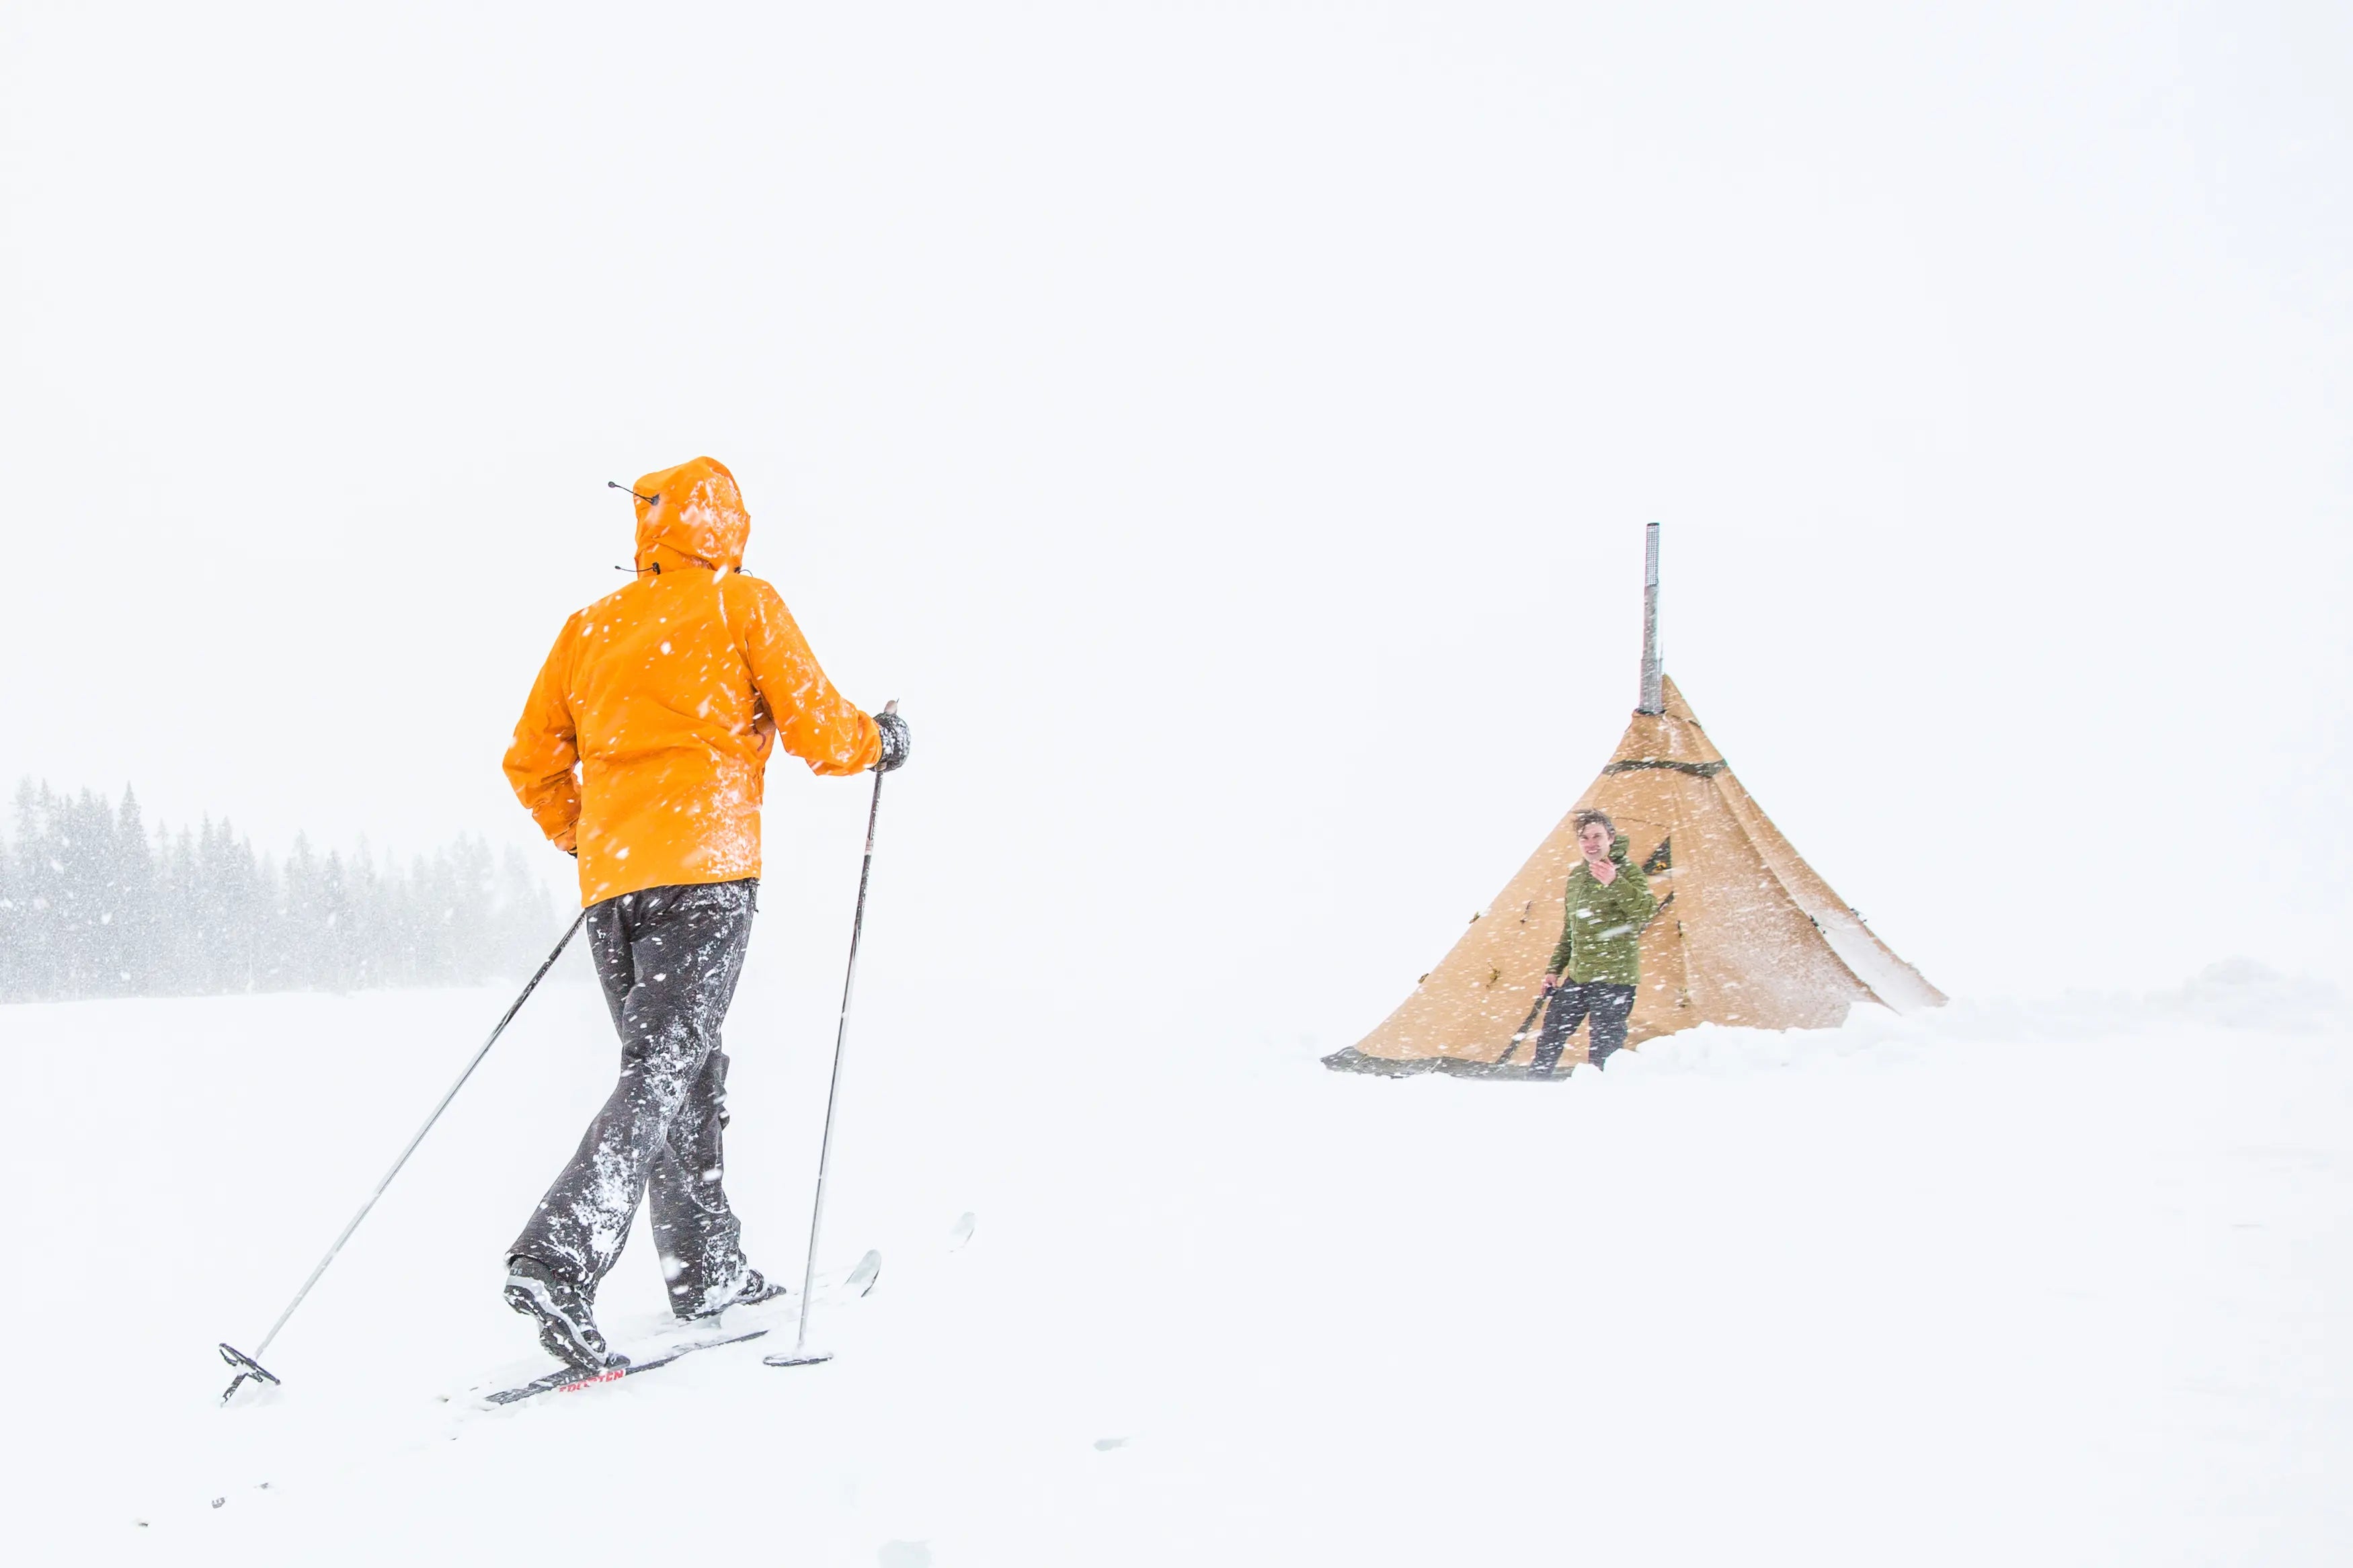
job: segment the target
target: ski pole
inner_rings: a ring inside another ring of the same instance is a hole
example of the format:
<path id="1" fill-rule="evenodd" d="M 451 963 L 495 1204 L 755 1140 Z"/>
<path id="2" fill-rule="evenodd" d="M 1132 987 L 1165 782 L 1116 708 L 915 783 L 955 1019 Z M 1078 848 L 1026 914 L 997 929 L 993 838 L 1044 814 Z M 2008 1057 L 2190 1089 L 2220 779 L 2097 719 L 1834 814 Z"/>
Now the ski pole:
<path id="1" fill-rule="evenodd" d="M 872 860 L 880 798 L 884 774 L 878 762 L 871 804 L 864 854 L 857 899 L 820 1148 L 820 1157 L 794 1352 L 764 1357 L 764 1365 L 781 1367 L 816 1364 L 831 1359 L 831 1351 L 807 1352 L 807 1338 L 816 1258 L 821 1227 L 832 1133 L 858 956 Z M 896 713 L 896 699 L 886 703 L 885 712 Z"/>
<path id="2" fill-rule="evenodd" d="M 224 1360 L 237 1372 L 220 1399 L 225 1405 L 248 1377 L 276 1384 L 282 1381 L 258 1361 L 272 1342 L 443 1113 L 560 956 L 585 920 L 585 909 L 575 920 L 448 1089 L 275 1321 L 250 1356 L 222 1342 L 217 1347 Z"/>
<path id="3" fill-rule="evenodd" d="M 1505 1051 L 1494 1065 L 1500 1067 L 1509 1063 L 1518 1046 L 1527 1036 L 1535 1022 L 1537 1015 L 1549 998 L 1550 994 L 1540 992 L 1527 1016 L 1512 1037 Z"/>

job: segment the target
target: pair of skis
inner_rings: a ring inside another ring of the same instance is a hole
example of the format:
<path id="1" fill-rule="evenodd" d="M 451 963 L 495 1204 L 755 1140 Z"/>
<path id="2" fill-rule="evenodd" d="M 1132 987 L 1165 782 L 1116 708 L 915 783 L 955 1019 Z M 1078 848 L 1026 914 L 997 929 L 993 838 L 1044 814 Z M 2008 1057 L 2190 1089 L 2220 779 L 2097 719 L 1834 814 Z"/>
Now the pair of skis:
<path id="1" fill-rule="evenodd" d="M 770 1330 L 765 1328 L 690 1342 L 658 1355 L 633 1360 L 624 1364 L 593 1372 L 567 1367 L 516 1386 L 492 1392 L 481 1396 L 488 1405 L 503 1406 L 550 1392 L 575 1393 L 662 1367 L 697 1352 L 764 1337 Z"/>
<path id="2" fill-rule="evenodd" d="M 579 1393 L 661 1368 L 700 1352 L 746 1342 L 767 1335 L 776 1325 L 770 1324 L 738 1331 L 712 1330 L 682 1343 L 673 1343 L 631 1358 L 626 1364 L 594 1371 L 565 1367 L 517 1385 L 479 1394 L 481 1403 L 491 1407 L 506 1406 L 548 1393 Z M 833 1294 L 839 1299 L 857 1299 L 869 1294 L 878 1279 L 881 1260 L 879 1251 L 870 1250 Z M 797 1309 L 805 1313 L 807 1303 L 805 1297 Z"/>

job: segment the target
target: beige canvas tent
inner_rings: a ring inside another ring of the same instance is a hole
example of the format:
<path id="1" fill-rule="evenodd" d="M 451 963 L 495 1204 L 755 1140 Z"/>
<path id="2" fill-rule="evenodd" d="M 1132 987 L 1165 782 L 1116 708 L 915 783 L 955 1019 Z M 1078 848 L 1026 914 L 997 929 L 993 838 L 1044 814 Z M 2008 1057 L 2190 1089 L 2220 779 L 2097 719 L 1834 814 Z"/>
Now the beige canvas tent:
<path id="1" fill-rule="evenodd" d="M 1577 856 L 1573 826 L 1576 810 L 1599 808 L 1629 837 L 1662 907 L 1641 938 L 1641 977 L 1630 1023 L 1629 1045 L 1707 1022 L 1778 1029 L 1835 1026 L 1857 1002 L 1876 1002 L 1900 1011 L 1941 1004 L 1944 995 L 1884 945 L 1809 865 L 1747 795 L 1672 681 L 1659 670 L 1656 651 L 1656 524 L 1651 526 L 1642 703 L 1600 774 L 1450 952 L 1388 1019 L 1355 1046 L 1324 1059 L 1333 1068 L 1385 1073 L 1444 1070 L 1483 1076 L 1518 1076 L 1534 1050 L 1534 1029 L 1518 1041 L 1563 923 L 1566 879 Z M 1563 1063 L 1582 1061 L 1583 1031 Z"/>

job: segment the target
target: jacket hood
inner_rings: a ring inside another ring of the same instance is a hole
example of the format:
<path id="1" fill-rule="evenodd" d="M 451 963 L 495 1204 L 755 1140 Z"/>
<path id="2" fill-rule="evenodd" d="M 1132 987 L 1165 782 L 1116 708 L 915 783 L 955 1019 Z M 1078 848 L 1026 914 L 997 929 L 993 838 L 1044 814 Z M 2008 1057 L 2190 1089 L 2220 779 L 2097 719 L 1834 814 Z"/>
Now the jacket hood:
<path id="1" fill-rule="evenodd" d="M 640 477 L 633 487 L 638 500 L 635 566 L 642 573 L 652 567 L 740 569 L 749 531 L 749 519 L 732 472 L 716 459 L 702 456 L 683 464 Z"/>

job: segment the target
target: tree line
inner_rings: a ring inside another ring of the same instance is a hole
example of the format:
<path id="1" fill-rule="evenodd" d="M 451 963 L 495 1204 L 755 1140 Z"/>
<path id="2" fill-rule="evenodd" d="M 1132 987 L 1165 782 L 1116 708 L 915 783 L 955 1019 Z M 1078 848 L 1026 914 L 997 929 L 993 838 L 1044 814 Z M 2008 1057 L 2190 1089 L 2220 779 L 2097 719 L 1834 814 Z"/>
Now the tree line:
<path id="1" fill-rule="evenodd" d="M 0 839 L 0 1001 L 470 984 L 533 969 L 562 929 L 556 902 L 521 852 L 512 847 L 498 860 L 480 837 L 464 836 L 431 855 L 380 862 L 364 843 L 353 853 L 319 852 L 300 834 L 282 859 L 257 851 L 227 820 L 150 831 L 132 788 L 114 805 L 88 789 L 70 795 L 26 780 L 16 791 L 12 835 Z"/>

